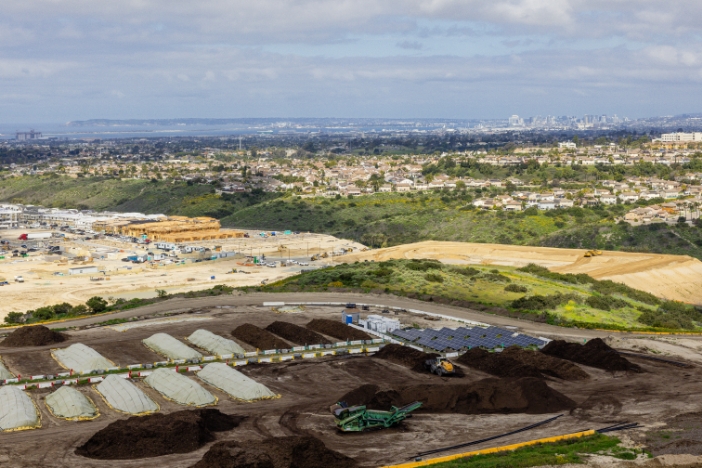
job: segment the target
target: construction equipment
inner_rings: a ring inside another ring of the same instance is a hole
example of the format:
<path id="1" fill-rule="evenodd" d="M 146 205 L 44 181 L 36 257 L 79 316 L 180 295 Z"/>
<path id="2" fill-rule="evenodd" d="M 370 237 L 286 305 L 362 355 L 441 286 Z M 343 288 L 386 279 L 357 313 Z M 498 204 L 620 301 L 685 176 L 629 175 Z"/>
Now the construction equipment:
<path id="1" fill-rule="evenodd" d="M 354 406 L 350 407 L 344 402 L 340 402 L 330 408 L 335 418 L 335 422 L 339 430 L 346 432 L 360 432 L 375 429 L 381 429 L 395 426 L 406 418 L 411 416 L 410 413 L 423 405 L 417 401 L 399 408 L 392 406 L 390 411 L 376 410 L 369 409 L 365 406 Z"/>
<path id="2" fill-rule="evenodd" d="M 319 260 L 320 257 L 319 254 L 314 254 L 310 259 L 310 261 L 315 261 Z"/>
<path id="3" fill-rule="evenodd" d="M 456 371 L 454 365 L 449 361 L 445 358 L 438 356 L 438 357 L 431 359 L 426 360 L 424 365 L 426 370 L 438 376 L 449 376 L 454 375 Z"/>
<path id="4" fill-rule="evenodd" d="M 584 257 L 588 258 L 591 257 L 602 255 L 602 251 L 598 250 L 588 250 L 584 255 Z"/>

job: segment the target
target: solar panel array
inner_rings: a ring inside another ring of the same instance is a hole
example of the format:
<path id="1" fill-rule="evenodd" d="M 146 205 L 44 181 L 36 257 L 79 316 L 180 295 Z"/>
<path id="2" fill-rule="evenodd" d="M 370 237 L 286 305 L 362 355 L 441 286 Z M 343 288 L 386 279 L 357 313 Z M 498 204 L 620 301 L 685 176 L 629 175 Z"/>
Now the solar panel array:
<path id="1" fill-rule="evenodd" d="M 407 329 L 403 330 L 399 329 L 392 331 L 393 335 L 408 342 L 441 352 L 449 350 L 455 350 L 470 349 L 476 347 L 483 347 L 489 349 L 500 347 L 506 347 L 514 345 L 525 347 L 532 345 L 541 346 L 545 344 L 543 340 L 497 327 L 490 327 L 484 328 L 480 327 L 470 328 L 461 327 L 456 329 L 444 328 L 439 330 L 429 329 Z"/>

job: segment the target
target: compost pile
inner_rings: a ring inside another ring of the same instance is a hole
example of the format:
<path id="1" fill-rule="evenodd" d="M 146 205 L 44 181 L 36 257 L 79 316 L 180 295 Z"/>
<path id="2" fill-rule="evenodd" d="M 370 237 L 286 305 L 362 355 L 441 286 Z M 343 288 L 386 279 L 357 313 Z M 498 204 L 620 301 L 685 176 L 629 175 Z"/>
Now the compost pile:
<path id="1" fill-rule="evenodd" d="M 308 436 L 290 436 L 292 437 L 271 438 L 260 441 L 248 441 L 244 442 L 230 441 L 224 441 L 214 444 L 205 454 L 201 461 L 196 464 L 191 468 L 331 468 L 352 468 L 356 466 L 356 462 L 349 457 L 327 448 L 322 441 L 314 437 Z"/>
<path id="2" fill-rule="evenodd" d="M 169 414 L 158 413 L 147 417 L 131 417 L 125 420 L 115 421 L 96 433 L 83 445 L 76 449 L 76 454 L 91 458 L 109 460 L 146 458 L 178 453 L 186 453 L 194 451 L 215 439 L 213 432 L 228 431 L 238 426 L 245 417 L 226 415 L 215 409 L 198 409 L 181 411 Z"/>
<path id="3" fill-rule="evenodd" d="M 266 330 L 279 336 L 290 342 L 302 345 L 323 344 L 328 344 L 332 343 L 328 339 L 313 331 L 303 327 L 288 322 L 276 321 L 266 327 Z"/>
<path id="4" fill-rule="evenodd" d="M 480 348 L 474 348 L 469 350 L 458 359 L 457 362 L 475 369 L 500 377 L 511 377 L 515 378 L 524 377 L 530 377 L 541 378 L 542 376 L 538 369 L 532 365 L 523 363 L 510 357 L 502 356 L 502 353 L 492 353 Z"/>
<path id="5" fill-rule="evenodd" d="M 569 360 L 581 364 L 602 369 L 613 372 L 620 371 L 643 372 L 639 366 L 629 361 L 614 350 L 605 343 L 600 338 L 596 338 L 587 342 L 584 346 L 576 343 L 571 343 L 561 340 L 552 341 L 545 346 L 541 352 L 547 355 Z"/>
<path id="6" fill-rule="evenodd" d="M 394 363 L 407 367 L 416 372 L 425 372 L 425 362 L 440 355 L 433 353 L 425 353 L 410 347 L 394 344 L 388 344 L 375 353 L 373 357 L 387 360 Z"/>
<path id="7" fill-rule="evenodd" d="M 363 404 L 372 409 L 389 410 L 391 406 L 399 407 L 420 400 L 423 404 L 419 411 L 433 413 L 488 414 L 498 413 L 507 414 L 516 413 L 541 414 L 557 412 L 574 408 L 576 403 L 564 395 L 552 389 L 541 379 L 528 377 L 516 379 L 502 379 L 488 378 L 471 384 L 447 385 L 426 384 L 409 386 L 395 390 L 381 390 L 370 396 L 372 388 L 365 386 L 358 388 L 341 397 L 338 401 L 346 401 L 350 404 Z"/>
<path id="8" fill-rule="evenodd" d="M 327 319 L 315 319 L 306 325 L 307 328 L 326 335 L 342 340 L 369 340 L 373 338 L 363 331 L 353 328 L 341 322 Z"/>
<path id="9" fill-rule="evenodd" d="M 589 379 L 589 375 L 582 369 L 572 362 L 536 351 L 525 349 L 518 346 L 510 346 L 501 353 L 502 357 L 509 358 L 534 367 L 543 375 L 554 377 L 565 380 L 573 381 Z"/>
<path id="10" fill-rule="evenodd" d="M 7 336 L 0 344 L 1 346 L 8 347 L 42 346 L 47 345 L 64 342 L 69 338 L 65 335 L 41 325 L 29 326 L 19 328 Z"/>
<path id="11" fill-rule="evenodd" d="M 284 341 L 268 331 L 251 324 L 246 323 L 238 327 L 231 332 L 232 336 L 250 345 L 262 350 L 281 349 L 289 349 L 291 348 L 290 344 Z"/>

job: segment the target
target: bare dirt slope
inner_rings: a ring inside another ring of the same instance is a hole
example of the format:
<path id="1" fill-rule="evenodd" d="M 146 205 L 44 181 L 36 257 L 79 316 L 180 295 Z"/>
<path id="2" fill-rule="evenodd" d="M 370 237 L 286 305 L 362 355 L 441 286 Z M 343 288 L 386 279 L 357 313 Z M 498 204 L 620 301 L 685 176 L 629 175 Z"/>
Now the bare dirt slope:
<path id="1" fill-rule="evenodd" d="M 585 273 L 597 279 L 607 279 L 625 284 L 667 299 L 672 299 L 693 303 L 702 303 L 702 262 L 689 256 L 685 256 L 605 251 L 601 256 L 584 258 L 585 250 L 492 244 L 426 241 L 364 252 L 356 253 L 336 258 L 336 262 L 345 263 L 368 260 L 382 261 L 392 259 L 409 258 L 430 258 L 453 264 L 475 264 L 513 266 L 519 267 L 534 263 L 562 273 Z"/>

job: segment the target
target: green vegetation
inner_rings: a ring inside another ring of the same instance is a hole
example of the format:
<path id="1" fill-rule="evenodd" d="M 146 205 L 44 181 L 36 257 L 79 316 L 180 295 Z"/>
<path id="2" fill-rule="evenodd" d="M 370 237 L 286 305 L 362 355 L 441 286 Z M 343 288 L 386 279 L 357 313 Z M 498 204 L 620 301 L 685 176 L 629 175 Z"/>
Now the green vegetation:
<path id="1" fill-rule="evenodd" d="M 697 329 L 702 321 L 702 313 L 693 307 L 677 302 L 651 304 L 649 295 L 610 281 L 600 282 L 586 275 L 560 275 L 530 264 L 524 268 L 481 266 L 467 267 L 446 265 L 434 260 L 391 260 L 383 262 L 367 262 L 342 265 L 308 272 L 257 288 L 266 292 L 296 292 L 343 291 L 387 293 L 474 309 L 496 314 L 550 323 L 555 325 L 613 329 Z"/>
<path id="2" fill-rule="evenodd" d="M 620 442 L 617 438 L 597 434 L 592 436 L 524 447 L 517 450 L 462 458 L 434 465 L 438 468 L 521 468 L 549 465 L 578 464 L 586 463 L 583 454 L 593 454 L 606 455 L 625 460 L 634 460 L 642 452 L 637 449 L 629 449 L 619 446 Z"/>
<path id="3" fill-rule="evenodd" d="M 371 247 L 382 247 L 427 240 L 455 241 L 648 252 L 690 255 L 702 260 L 702 230 L 682 223 L 671 226 L 660 224 L 633 227 L 626 223 L 613 221 L 635 206 L 649 204 L 655 201 L 586 208 L 576 207 L 562 210 L 542 211 L 531 208 L 521 212 L 488 211 L 475 209 L 471 204 L 476 197 L 494 196 L 504 191 L 496 188 L 469 190 L 464 188 L 420 193 L 382 193 L 352 198 L 301 198 L 288 193 L 268 193 L 258 190 L 247 193 L 216 195 L 216 186 L 207 184 L 99 177 L 77 179 L 54 175 L 6 178 L 0 186 L 0 201 L 25 203 L 56 207 L 143 212 L 190 216 L 211 216 L 220 219 L 225 227 L 319 232 L 356 240 Z M 546 168 L 547 172 L 567 168 Z"/>

